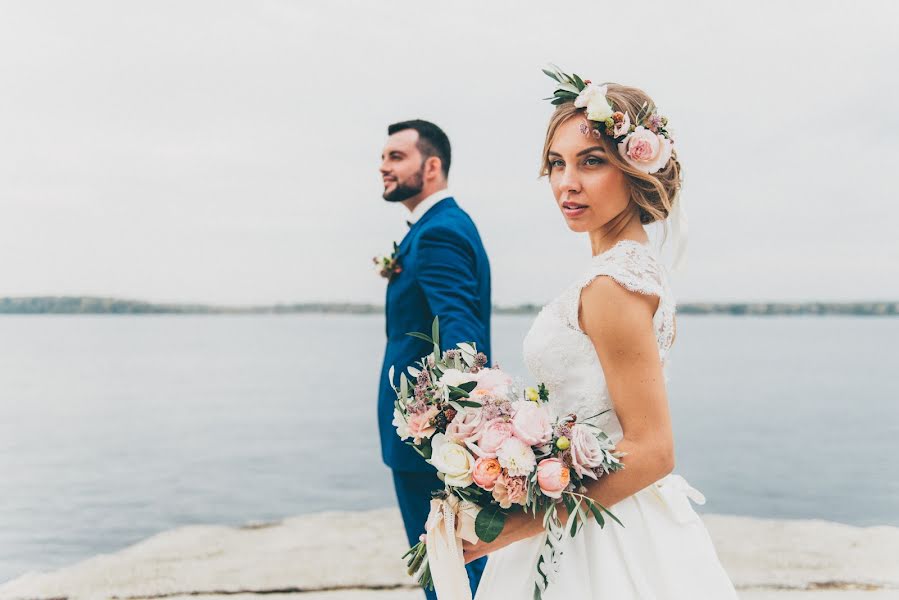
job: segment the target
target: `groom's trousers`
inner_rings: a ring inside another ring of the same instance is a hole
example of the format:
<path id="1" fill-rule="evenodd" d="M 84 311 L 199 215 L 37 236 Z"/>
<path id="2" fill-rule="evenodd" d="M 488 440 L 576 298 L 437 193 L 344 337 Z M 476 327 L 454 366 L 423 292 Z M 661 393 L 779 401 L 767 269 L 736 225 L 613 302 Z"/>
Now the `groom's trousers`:
<path id="1" fill-rule="evenodd" d="M 431 491 L 444 489 L 444 483 L 437 478 L 436 473 L 428 473 L 401 471 L 393 470 L 394 484 L 398 501 L 410 546 L 416 544 L 424 531 L 424 527 L 430 510 Z M 476 590 L 488 557 L 482 557 L 466 565 L 473 597 Z M 425 590 L 427 600 L 436 600 L 436 594 L 431 590 Z"/>

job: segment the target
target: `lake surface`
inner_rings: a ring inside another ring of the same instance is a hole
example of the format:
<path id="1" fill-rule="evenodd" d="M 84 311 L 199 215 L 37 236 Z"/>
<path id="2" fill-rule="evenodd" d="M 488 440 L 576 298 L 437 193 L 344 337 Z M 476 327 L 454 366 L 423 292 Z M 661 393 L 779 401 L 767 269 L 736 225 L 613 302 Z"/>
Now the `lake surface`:
<path id="1" fill-rule="evenodd" d="M 8 316 L 0 317 L 0 582 L 29 571 L 50 569 L 129 545 L 157 532 L 190 523 L 239 524 L 325 510 L 352 510 L 394 505 L 389 471 L 381 464 L 375 422 L 376 386 L 383 349 L 383 318 L 373 316 Z M 681 316 L 671 367 L 670 399 L 676 436 L 677 470 L 709 498 L 703 511 L 781 518 L 818 518 L 862 525 L 899 524 L 899 319 L 836 317 L 769 317 Z M 494 358 L 507 370 L 526 378 L 520 348 L 532 316 L 499 316 L 494 319 Z"/>

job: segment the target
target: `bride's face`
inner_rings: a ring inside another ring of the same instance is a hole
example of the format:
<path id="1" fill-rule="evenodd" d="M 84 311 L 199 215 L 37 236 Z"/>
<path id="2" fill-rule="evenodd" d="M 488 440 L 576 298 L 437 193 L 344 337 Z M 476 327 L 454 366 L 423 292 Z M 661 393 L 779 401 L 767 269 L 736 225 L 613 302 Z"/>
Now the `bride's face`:
<path id="1" fill-rule="evenodd" d="M 557 203 L 570 229 L 577 232 L 587 232 L 600 229 L 628 207 L 629 197 L 625 173 L 606 160 L 606 152 L 601 142 L 589 134 L 582 133 L 580 125 L 588 123 L 582 116 L 574 116 L 560 125 L 552 141 L 549 153 L 549 180 Z"/>

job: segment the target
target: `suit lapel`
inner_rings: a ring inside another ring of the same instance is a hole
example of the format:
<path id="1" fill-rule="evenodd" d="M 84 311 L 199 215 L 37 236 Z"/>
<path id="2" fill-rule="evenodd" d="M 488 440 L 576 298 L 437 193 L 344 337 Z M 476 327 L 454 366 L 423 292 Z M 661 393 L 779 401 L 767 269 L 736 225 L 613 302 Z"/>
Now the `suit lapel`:
<path id="1" fill-rule="evenodd" d="M 422 224 L 435 217 L 441 213 L 458 206 L 453 197 L 447 197 L 433 206 L 415 223 L 411 227 L 408 232 L 399 245 L 397 255 L 398 257 L 404 255 L 408 250 L 409 246 L 417 233 L 420 229 Z"/>

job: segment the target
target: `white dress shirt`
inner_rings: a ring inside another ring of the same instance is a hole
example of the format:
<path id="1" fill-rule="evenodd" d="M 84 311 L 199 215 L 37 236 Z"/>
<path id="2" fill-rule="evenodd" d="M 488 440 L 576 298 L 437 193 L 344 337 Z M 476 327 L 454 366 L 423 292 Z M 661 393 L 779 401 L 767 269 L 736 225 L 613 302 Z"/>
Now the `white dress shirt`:
<path id="1" fill-rule="evenodd" d="M 452 193 L 447 189 L 443 189 L 427 197 L 416 206 L 407 217 L 407 222 L 411 225 L 416 223 L 426 212 L 440 201 L 452 196 Z"/>

